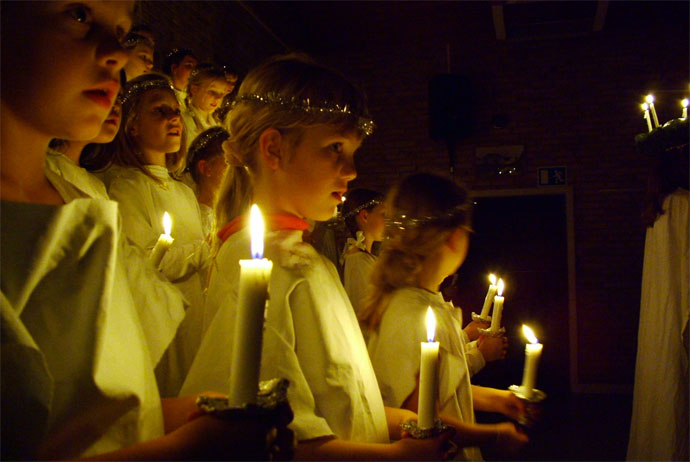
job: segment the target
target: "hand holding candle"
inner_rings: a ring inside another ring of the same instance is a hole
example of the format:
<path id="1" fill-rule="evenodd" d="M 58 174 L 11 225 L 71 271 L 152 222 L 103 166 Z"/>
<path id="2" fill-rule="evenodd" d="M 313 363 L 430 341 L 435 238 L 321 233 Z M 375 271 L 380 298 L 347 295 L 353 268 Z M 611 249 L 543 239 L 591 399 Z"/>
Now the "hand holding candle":
<path id="1" fill-rule="evenodd" d="M 172 244 L 174 240 L 171 236 L 172 221 L 170 216 L 166 210 L 163 216 L 163 222 L 164 234 L 160 235 L 155 245 L 150 254 L 149 258 L 155 268 L 158 268 L 164 256 L 168 249 Z"/>
<path id="2" fill-rule="evenodd" d="M 428 429 L 434 426 L 436 418 L 436 409 L 435 405 L 438 391 L 438 373 L 437 369 L 438 365 L 439 343 L 434 341 L 436 326 L 436 319 L 430 306 L 426 313 L 427 342 L 421 342 L 421 352 L 418 405 L 418 427 L 421 429 Z"/>
<path id="3" fill-rule="evenodd" d="M 543 346 L 542 344 L 538 343 L 538 340 L 531 329 L 527 325 L 522 326 L 523 333 L 530 343 L 526 343 L 525 356 L 525 362 L 521 389 L 526 398 L 530 399 L 534 393 L 538 363 L 540 358 Z"/>
<path id="4" fill-rule="evenodd" d="M 489 277 L 490 283 L 480 316 L 485 319 L 488 319 L 489 311 L 491 307 L 491 304 L 497 292 L 496 280 L 496 276 L 494 274 L 490 274 Z"/>
<path id="5" fill-rule="evenodd" d="M 237 314 L 233 342 L 233 356 L 231 360 L 230 387 L 228 398 L 228 405 L 238 407 L 256 402 L 259 378 L 265 306 L 268 293 L 268 284 L 272 268 L 272 261 L 263 258 L 263 249 L 264 222 L 258 207 L 253 204 L 250 214 L 251 246 L 251 254 L 253 258 L 249 260 L 240 260 L 240 275 Z"/>

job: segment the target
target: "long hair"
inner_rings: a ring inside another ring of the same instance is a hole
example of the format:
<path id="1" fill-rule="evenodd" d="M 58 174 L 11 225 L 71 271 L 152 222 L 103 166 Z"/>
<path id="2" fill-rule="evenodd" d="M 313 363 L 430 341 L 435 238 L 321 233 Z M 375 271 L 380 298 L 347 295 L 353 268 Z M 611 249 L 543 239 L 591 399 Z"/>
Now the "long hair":
<path id="1" fill-rule="evenodd" d="M 116 148 L 113 158 L 113 163 L 122 166 L 136 167 L 153 180 L 160 183 L 159 179 L 150 174 L 146 167 L 146 162 L 135 139 L 131 134 L 131 128 L 140 111 L 144 95 L 151 91 L 158 90 L 170 91 L 171 95 L 176 98 L 168 77 L 162 74 L 154 73 L 147 73 L 128 81 L 125 90 L 125 99 L 122 106 L 122 120 L 120 128 L 115 140 Z M 166 165 L 173 178 L 179 179 L 186 167 L 186 132 L 182 123 L 182 132 L 180 149 L 176 152 L 166 154 Z M 169 83 L 169 90 L 166 85 L 156 86 L 150 86 L 152 82 Z"/>
<path id="2" fill-rule="evenodd" d="M 392 188 L 386 200 L 388 213 L 385 238 L 382 244 L 382 249 L 372 272 L 370 281 L 373 287 L 364 301 L 364 308 L 359 316 L 363 326 L 370 330 L 375 330 L 378 326 L 394 291 L 405 286 L 417 286 L 423 263 L 444 244 L 456 228 L 461 227 L 471 230 L 471 210 L 468 191 L 450 179 L 432 174 L 424 173 L 416 173 L 405 178 Z"/>
<path id="3" fill-rule="evenodd" d="M 226 125 L 231 138 L 224 143 L 231 165 L 221 185 L 215 210 L 217 224 L 220 228 L 237 216 L 247 212 L 253 193 L 253 181 L 258 171 L 257 151 L 260 136 L 267 128 L 275 128 L 296 144 L 306 128 L 321 124 L 336 125 L 344 131 L 352 131 L 364 136 L 364 132 L 360 132 L 360 120 L 368 117 L 364 95 L 360 90 L 338 73 L 318 64 L 304 54 L 289 54 L 275 57 L 249 72 L 239 88 L 236 100 L 226 119 Z M 348 109 L 344 111 L 320 111 L 317 109 L 337 107 Z M 277 99 L 293 103 L 283 104 L 276 103 Z"/>

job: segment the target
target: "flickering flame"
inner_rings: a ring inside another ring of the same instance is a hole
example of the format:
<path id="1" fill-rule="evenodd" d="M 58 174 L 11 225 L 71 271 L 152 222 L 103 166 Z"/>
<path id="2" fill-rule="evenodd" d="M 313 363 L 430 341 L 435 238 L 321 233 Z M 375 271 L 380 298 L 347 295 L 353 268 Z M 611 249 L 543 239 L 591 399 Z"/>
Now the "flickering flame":
<path id="1" fill-rule="evenodd" d="M 497 288 L 497 295 L 501 297 L 505 286 L 502 278 L 501 277 L 498 281 Z"/>
<path id="2" fill-rule="evenodd" d="M 683 108 L 687 108 L 690 102 L 690 100 L 687 98 L 686 98 L 681 101 L 681 104 Z"/>
<path id="3" fill-rule="evenodd" d="M 436 320 L 435 316 L 431 307 L 429 306 L 427 311 L 426 318 L 426 322 L 427 336 L 428 342 L 433 342 L 435 337 L 436 324 Z"/>
<path id="4" fill-rule="evenodd" d="M 258 259 L 263 258 L 264 248 L 264 236 L 265 228 L 264 221 L 259 208 L 256 204 L 253 204 L 250 211 L 250 226 L 251 248 L 251 252 L 252 258 Z"/>
<path id="5" fill-rule="evenodd" d="M 538 340 L 535 335 L 531 328 L 530 328 L 526 325 L 523 324 L 522 327 L 523 334 L 531 344 L 537 344 Z"/>
<path id="6" fill-rule="evenodd" d="M 168 212 L 166 211 L 163 216 L 163 225 L 164 233 L 169 236 L 171 235 L 172 221 L 170 216 Z"/>
<path id="7" fill-rule="evenodd" d="M 646 96 L 645 101 L 650 105 L 652 105 L 654 102 L 654 96 L 651 94 L 650 94 Z"/>
<path id="8" fill-rule="evenodd" d="M 649 109 L 649 105 L 647 103 L 643 103 L 641 106 L 642 110 L 644 111 L 648 111 Z"/>
<path id="9" fill-rule="evenodd" d="M 496 276 L 494 274 L 490 274 L 489 277 L 490 282 L 492 285 L 496 285 L 497 281 Z"/>

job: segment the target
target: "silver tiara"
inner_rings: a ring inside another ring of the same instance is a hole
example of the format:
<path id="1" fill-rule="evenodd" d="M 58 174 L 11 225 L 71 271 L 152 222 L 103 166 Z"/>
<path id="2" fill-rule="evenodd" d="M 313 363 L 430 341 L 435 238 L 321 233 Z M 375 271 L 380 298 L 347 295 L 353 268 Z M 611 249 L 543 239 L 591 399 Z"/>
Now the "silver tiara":
<path id="1" fill-rule="evenodd" d="M 361 211 L 368 209 L 382 203 L 383 198 L 375 198 L 357 207 L 342 216 L 344 220 L 356 215 Z"/>
<path id="2" fill-rule="evenodd" d="M 171 82 L 163 78 L 159 78 L 161 79 L 146 80 L 129 84 L 126 89 L 121 103 L 124 104 L 133 97 L 142 92 L 153 89 L 168 89 L 174 93 L 174 88 Z"/>
<path id="3" fill-rule="evenodd" d="M 191 165 L 194 159 L 200 151 L 201 152 L 211 141 L 223 137 L 226 139 L 230 137 L 228 133 L 223 127 L 214 127 L 205 131 L 196 138 L 191 145 L 188 154 L 188 165 Z"/>
<path id="4" fill-rule="evenodd" d="M 460 215 L 469 211 L 472 209 L 472 202 L 466 202 L 459 205 L 447 212 L 431 216 L 427 216 L 416 218 L 409 217 L 405 214 L 397 214 L 385 220 L 387 227 L 394 227 L 403 230 L 417 227 L 432 223 L 438 223 L 452 220 Z M 468 224 L 463 226 L 471 232 L 471 228 Z"/>
<path id="5" fill-rule="evenodd" d="M 348 105 L 331 104 L 325 103 L 321 105 L 313 105 L 309 98 L 301 100 L 294 97 L 289 98 L 285 98 L 274 92 L 270 92 L 264 95 L 252 94 L 245 94 L 237 96 L 232 105 L 233 109 L 239 102 L 248 102 L 266 104 L 278 106 L 282 109 L 287 110 L 296 110 L 311 114 L 328 114 L 350 116 L 354 116 Z M 363 117 L 358 117 L 358 127 L 364 134 L 368 136 L 372 134 L 375 126 L 371 119 Z"/>

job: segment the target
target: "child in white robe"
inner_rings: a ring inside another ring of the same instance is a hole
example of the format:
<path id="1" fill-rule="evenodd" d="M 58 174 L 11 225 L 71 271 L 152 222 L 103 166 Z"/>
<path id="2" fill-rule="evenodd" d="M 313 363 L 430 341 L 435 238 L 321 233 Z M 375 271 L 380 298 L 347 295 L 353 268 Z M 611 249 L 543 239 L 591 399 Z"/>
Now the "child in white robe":
<path id="1" fill-rule="evenodd" d="M 181 290 L 189 306 L 172 344 L 158 366 L 157 373 L 162 396 L 177 396 L 200 342 L 203 323 L 203 286 L 205 279 L 205 270 L 208 264 L 209 248 L 202 229 L 199 205 L 193 192 L 185 185 L 171 176 L 168 165 L 177 165 L 177 156 L 184 156 L 183 126 L 177 101 L 168 78 L 158 74 L 147 74 L 129 81 L 126 86 L 123 107 L 123 123 L 117 137 L 118 146 L 109 175 L 108 191 L 111 198 L 119 203 L 123 218 L 123 230 L 129 241 L 147 252 L 152 249 L 163 232 L 162 217 L 167 211 L 172 219 L 172 236 L 174 240 L 158 266 L 163 274 Z"/>
<path id="2" fill-rule="evenodd" d="M 420 343 L 427 341 L 424 319 L 428 308 L 432 308 L 437 319 L 436 340 L 440 343 L 439 388 L 439 406 L 442 419 L 457 428 L 461 451 L 458 455 L 461 459 L 474 460 L 482 459 L 478 445 L 495 443 L 510 451 L 519 448 L 528 439 L 510 423 L 475 425 L 474 409 L 503 413 L 515 419 L 524 411 L 524 405 L 510 391 L 471 386 L 462 331 L 460 310 L 444 302 L 438 288 L 444 279 L 455 272 L 465 259 L 469 242 L 470 208 L 467 192 L 448 179 L 429 174 L 414 174 L 402 180 L 390 193 L 387 205 L 389 223 L 379 258 L 372 274 L 373 287 L 360 318 L 369 333 L 368 348 L 384 401 L 388 406 L 399 406 L 416 411 L 419 391 Z"/>
<path id="3" fill-rule="evenodd" d="M 219 106 L 227 92 L 227 82 L 223 68 L 210 64 L 199 64 L 194 68 L 189 77 L 187 88 L 187 96 L 183 113 L 184 124 L 188 132 L 187 137 L 188 146 L 202 132 L 219 124 L 212 114 Z"/>
<path id="4" fill-rule="evenodd" d="M 224 145 L 234 162 L 223 183 L 216 208 L 218 223 L 226 224 L 219 234 L 220 246 L 211 271 L 206 313 L 215 313 L 181 392 L 190 393 L 212 387 L 228 388 L 233 345 L 231 339 L 235 323 L 239 267 L 238 260 L 250 257 L 249 236 L 245 225 L 249 202 L 256 202 L 268 221 L 265 256 L 273 261 L 261 360 L 261 379 L 281 377 L 289 380 L 288 396 L 295 415 L 292 426 L 297 438 L 296 458 L 333 459 L 401 459 L 442 458 L 447 434 L 428 440 L 403 439 L 390 445 L 389 438 L 401 438 L 399 422 L 417 417 L 412 412 L 384 408 L 359 327 L 333 264 L 302 240 L 302 232 L 308 227 L 306 219 L 326 220 L 333 215 L 350 180 L 355 178 L 353 155 L 372 126 L 364 108 L 362 95 L 339 75 L 300 56 L 292 55 L 274 58 L 250 72 L 241 85 L 233 110 L 228 114 L 230 138 Z"/>
<path id="5" fill-rule="evenodd" d="M 30 459 L 41 460 L 92 456 L 108 460 L 144 460 L 233 456 L 240 441 L 267 432 L 250 423 L 233 425 L 206 415 L 186 424 L 194 399 L 161 400 L 157 391 L 148 349 L 132 303 L 125 267 L 117 261 L 121 238 L 117 203 L 102 199 L 78 198 L 65 205 L 65 199 L 45 175 L 46 152 L 51 139 L 90 139 L 97 135 L 114 101 L 119 85 L 117 77 L 128 56 L 118 42 L 130 26 L 134 8 L 131 2 L 94 2 L 85 5 L 63 2 L 10 2 L 2 4 L 2 83 L 0 121 L 1 138 L 0 221 L 2 229 L 0 263 L 1 365 L 0 396 L 2 401 L 0 457 L 4 460 Z"/>

